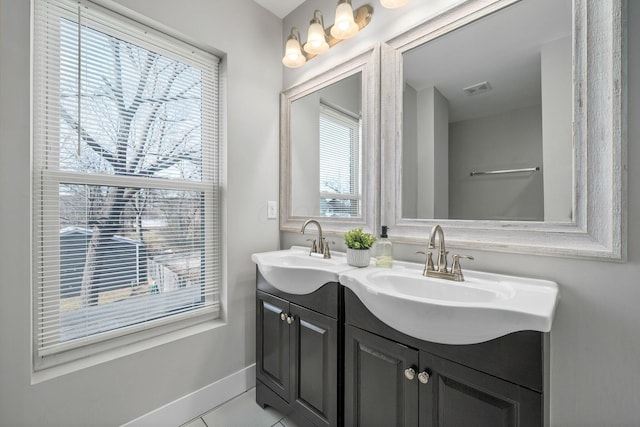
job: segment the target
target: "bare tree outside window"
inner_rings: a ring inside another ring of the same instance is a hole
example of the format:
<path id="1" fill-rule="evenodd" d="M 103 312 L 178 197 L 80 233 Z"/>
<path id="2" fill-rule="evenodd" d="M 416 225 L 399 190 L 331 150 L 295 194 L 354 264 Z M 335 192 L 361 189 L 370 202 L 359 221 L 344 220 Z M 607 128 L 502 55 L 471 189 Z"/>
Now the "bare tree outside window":
<path id="1" fill-rule="evenodd" d="M 69 48 L 62 44 L 61 83 L 61 127 L 60 168 L 71 172 L 186 180 L 200 180 L 202 176 L 201 153 L 201 79 L 199 70 L 159 54 L 86 27 L 81 27 L 80 69 L 72 66 L 78 61 L 78 51 L 72 43 Z M 148 256 L 187 251 L 203 237 L 199 231 L 201 203 L 201 195 L 182 191 L 161 191 L 137 187 L 111 186 L 67 186 L 61 194 L 61 225 L 87 228 L 90 232 L 80 289 L 82 305 L 98 305 L 102 283 L 108 288 L 112 276 L 118 273 L 118 263 L 113 253 L 113 237 L 119 236 L 141 241 L 149 247 Z M 65 22 L 62 31 L 62 39 L 77 40 L 79 28 L 75 23 Z M 156 231 L 145 230 L 145 219 L 156 220 Z M 98 47 L 103 55 L 99 59 L 90 55 Z M 162 229 L 174 231 L 169 235 L 163 235 Z"/>

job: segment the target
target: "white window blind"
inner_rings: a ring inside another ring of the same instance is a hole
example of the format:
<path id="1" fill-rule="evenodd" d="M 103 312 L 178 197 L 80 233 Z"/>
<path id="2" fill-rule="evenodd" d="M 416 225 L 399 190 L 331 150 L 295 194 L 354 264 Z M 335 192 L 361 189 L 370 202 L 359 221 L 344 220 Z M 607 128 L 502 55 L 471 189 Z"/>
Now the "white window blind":
<path id="1" fill-rule="evenodd" d="M 339 108 L 331 106 L 325 103 L 320 103 L 320 124 L 319 128 L 320 152 L 320 208 L 321 216 L 361 217 L 360 146 L 360 121 L 358 117 Z"/>
<path id="2" fill-rule="evenodd" d="M 34 347 L 39 358 L 168 323 L 218 317 L 221 276 L 221 254 L 218 107 L 218 58 L 89 2 L 60 0 L 36 0 L 34 38 L 33 226 L 34 230 Z"/>

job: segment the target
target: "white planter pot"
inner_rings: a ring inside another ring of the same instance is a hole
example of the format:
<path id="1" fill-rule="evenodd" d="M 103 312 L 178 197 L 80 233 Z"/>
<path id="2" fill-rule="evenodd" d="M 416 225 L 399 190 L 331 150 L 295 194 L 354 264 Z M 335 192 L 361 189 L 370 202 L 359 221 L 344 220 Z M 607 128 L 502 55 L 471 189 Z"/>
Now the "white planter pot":
<path id="1" fill-rule="evenodd" d="M 370 249 L 353 249 L 347 248 L 347 263 L 352 266 L 359 267 L 365 267 L 369 266 L 370 262 Z"/>

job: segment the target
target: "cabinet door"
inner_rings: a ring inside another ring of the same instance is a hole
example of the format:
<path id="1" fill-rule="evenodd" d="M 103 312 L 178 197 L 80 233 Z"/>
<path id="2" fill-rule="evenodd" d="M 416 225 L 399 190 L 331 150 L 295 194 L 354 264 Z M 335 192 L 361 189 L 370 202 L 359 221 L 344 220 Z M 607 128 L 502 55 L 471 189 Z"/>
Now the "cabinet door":
<path id="1" fill-rule="evenodd" d="M 421 351 L 420 358 L 421 372 L 425 371 L 430 374 L 427 384 L 420 384 L 420 426 L 425 427 L 531 427 L 542 427 L 542 398 L 541 394 L 484 373 Z"/>
<path id="2" fill-rule="evenodd" d="M 256 337 L 257 378 L 270 388 L 286 401 L 290 401 L 290 355 L 289 350 L 290 339 L 289 334 L 290 326 L 286 320 L 289 312 L 289 302 L 262 292 L 257 291 L 257 314 Z M 285 315 L 284 320 L 281 314 Z"/>
<path id="3" fill-rule="evenodd" d="M 336 320 L 291 303 L 290 312 L 294 320 L 291 326 L 291 356 L 292 399 L 297 411 L 301 412 L 317 426 L 337 426 L 338 398 L 338 369 L 337 365 L 338 347 L 338 329 Z"/>
<path id="4" fill-rule="evenodd" d="M 380 427 L 402 426 L 413 427 L 418 425 L 418 382 L 416 378 L 410 380 L 405 377 L 405 370 L 418 368 L 418 351 L 400 344 L 347 325 L 345 329 L 345 426 Z"/>

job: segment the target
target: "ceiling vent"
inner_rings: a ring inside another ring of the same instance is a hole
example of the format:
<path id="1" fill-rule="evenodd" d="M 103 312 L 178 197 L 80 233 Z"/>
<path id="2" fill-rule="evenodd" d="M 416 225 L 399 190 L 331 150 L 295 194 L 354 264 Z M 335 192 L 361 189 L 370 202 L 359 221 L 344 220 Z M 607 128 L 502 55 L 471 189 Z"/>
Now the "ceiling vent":
<path id="1" fill-rule="evenodd" d="M 462 90 L 466 93 L 466 94 L 470 96 L 480 94 L 491 90 L 492 88 L 491 84 L 489 82 L 485 81 L 485 82 L 478 83 L 467 87 Z"/>

